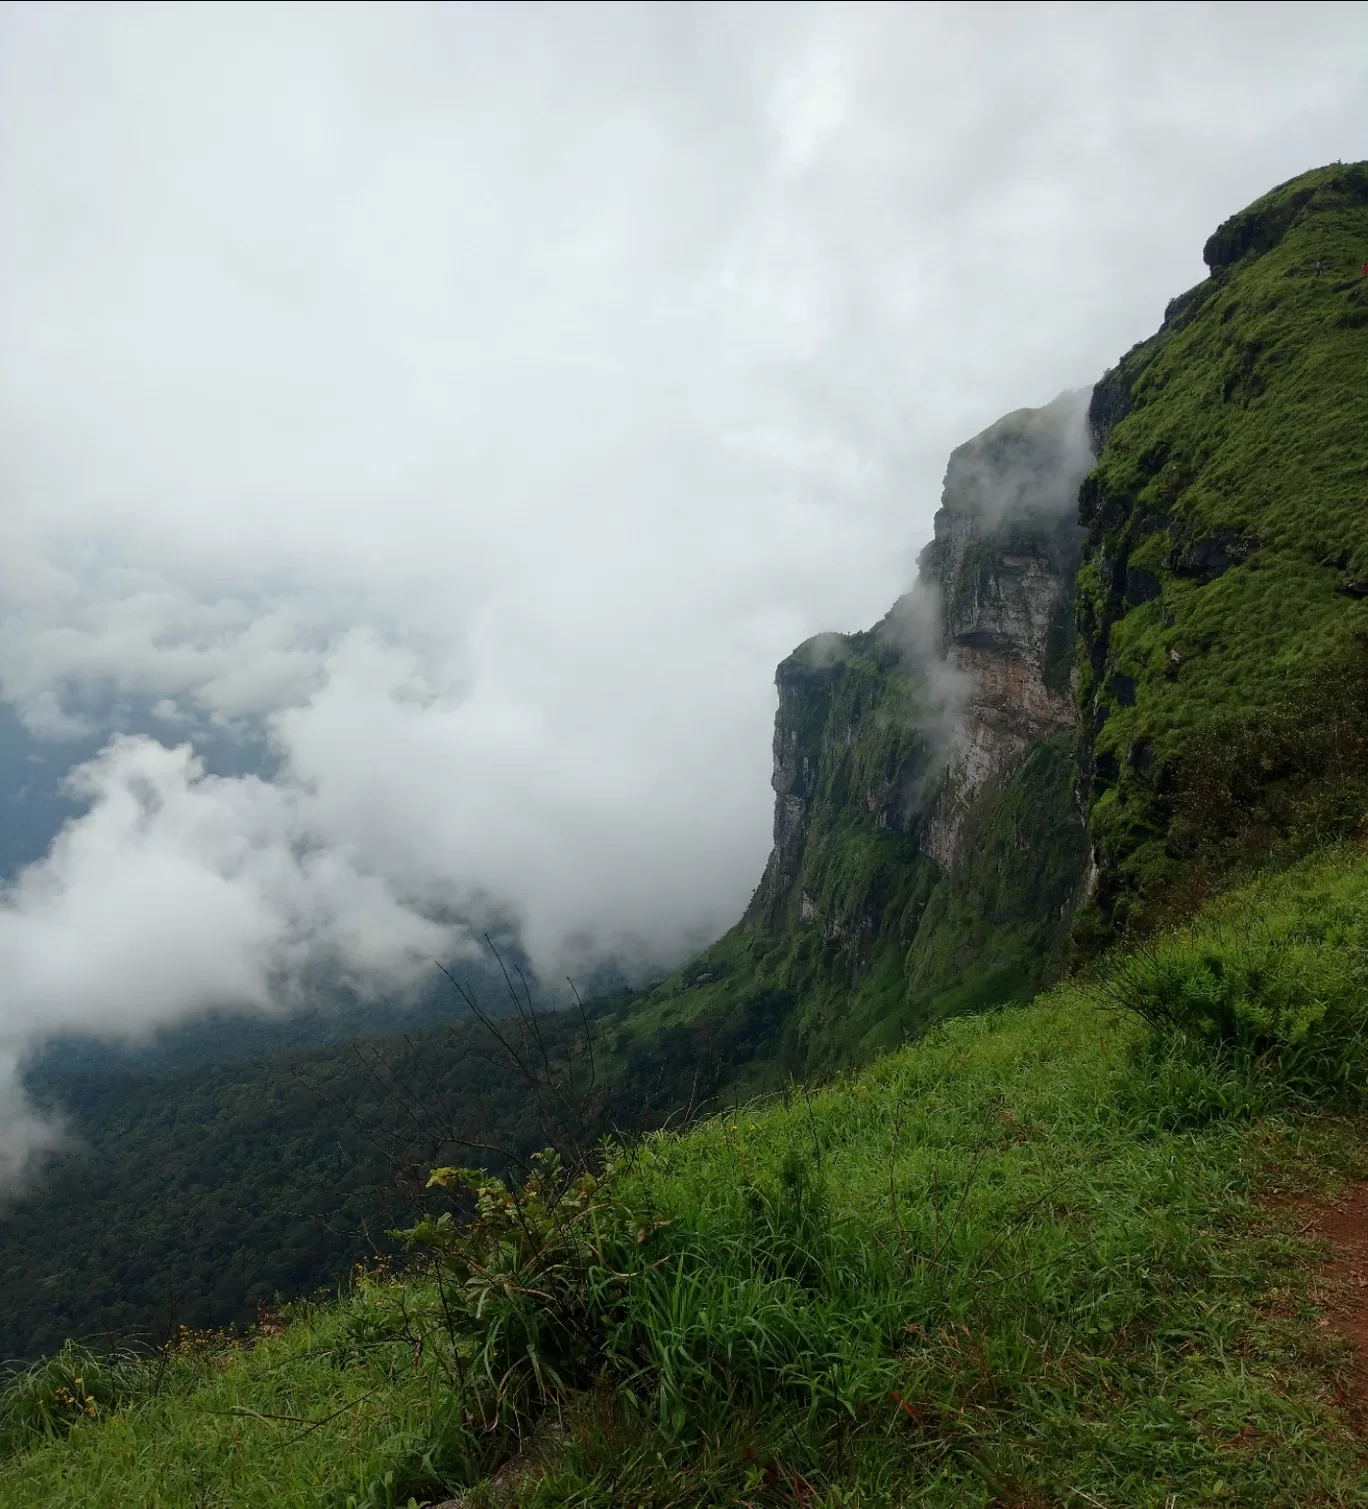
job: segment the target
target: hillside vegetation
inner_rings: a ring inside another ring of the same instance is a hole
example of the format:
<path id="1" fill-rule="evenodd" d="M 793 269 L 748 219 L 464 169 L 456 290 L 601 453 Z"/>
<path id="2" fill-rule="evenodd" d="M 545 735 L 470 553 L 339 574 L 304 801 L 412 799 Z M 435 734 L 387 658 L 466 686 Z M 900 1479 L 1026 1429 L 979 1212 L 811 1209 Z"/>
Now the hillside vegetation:
<path id="1" fill-rule="evenodd" d="M 1034 1504 L 1059 1503 L 1296 1505 L 1368 1503 L 1368 1478 L 1349 1402 L 1346 1348 L 1313 1320 L 1306 1242 L 1263 1199 L 1273 1188 L 1330 1188 L 1368 1171 L 1368 1138 L 1358 1114 L 1368 1050 L 1368 854 L 1351 846 L 1232 894 L 1190 926 L 1019 1009 L 954 1021 L 849 1079 L 740 1106 L 690 1129 L 610 1150 L 596 1178 L 543 1165 L 517 1195 L 485 1175 L 437 1174 L 473 1225 L 432 1220 L 413 1232 L 416 1263 L 404 1276 L 362 1272 L 336 1304 L 296 1304 L 282 1333 L 240 1341 L 188 1333 L 162 1358 L 95 1362 L 72 1350 L 15 1377 L 0 1402 L 0 1501 L 12 1506 L 385 1505 L 431 1502 L 475 1484 L 470 1504 Z"/>
<path id="2" fill-rule="evenodd" d="M 1098 883 L 1081 928 L 1089 943 L 1135 927 L 1213 886 L 1230 867 L 1351 831 L 1368 799 L 1368 283 L 1368 163 L 1322 168 L 1279 187 L 1227 222 L 1206 243 L 1210 278 L 1171 304 L 1161 332 L 1132 350 L 1095 390 L 1091 414 L 1103 451 L 1083 489 L 1080 514 L 1091 530 L 1078 580 L 1080 650 L 1077 698 Z"/>

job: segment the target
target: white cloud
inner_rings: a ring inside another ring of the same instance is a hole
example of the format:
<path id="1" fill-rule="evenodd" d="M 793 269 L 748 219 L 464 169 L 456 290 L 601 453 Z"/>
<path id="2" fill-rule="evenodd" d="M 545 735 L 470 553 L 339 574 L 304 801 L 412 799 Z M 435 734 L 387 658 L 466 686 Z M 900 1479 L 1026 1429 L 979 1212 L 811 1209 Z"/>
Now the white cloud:
<path id="1" fill-rule="evenodd" d="M 148 738 L 121 737 L 71 775 L 68 785 L 91 806 L 62 830 L 46 859 L 25 869 L 0 898 L 0 973 L 7 984 L 2 1044 L 49 1032 L 140 1032 L 198 1009 L 245 1004 L 267 1008 L 286 1001 L 310 964 L 324 957 L 363 987 L 406 982 L 452 943 L 448 934 L 413 910 L 379 875 L 358 866 L 342 846 L 319 844 L 302 794 L 288 784 L 207 776 L 188 745 L 170 749 Z"/>
<path id="2" fill-rule="evenodd" d="M 116 742 L 78 777 L 93 805 L 5 901 L 0 1042 L 18 1049 L 55 1025 L 118 1032 L 224 1001 L 279 1002 L 292 976 L 322 960 L 378 983 L 403 977 L 439 915 L 484 903 L 509 909 L 547 972 L 607 950 L 666 962 L 740 912 L 768 845 L 772 666 L 811 632 L 869 625 L 909 583 L 951 448 L 1005 412 L 1091 381 L 1201 275 L 1200 246 L 1214 224 L 1273 183 L 1324 160 L 1368 155 L 1368 11 L 1346 6 L 1318 27 L 1292 6 L 24 7 L 0 10 L 0 484 L 8 547 L 0 567 L 0 685 L 36 734 L 57 741 L 89 735 L 113 700 L 140 698 L 176 741 L 207 727 L 270 733 L 281 767 L 273 783 L 198 775 L 189 755 L 142 740 Z"/>

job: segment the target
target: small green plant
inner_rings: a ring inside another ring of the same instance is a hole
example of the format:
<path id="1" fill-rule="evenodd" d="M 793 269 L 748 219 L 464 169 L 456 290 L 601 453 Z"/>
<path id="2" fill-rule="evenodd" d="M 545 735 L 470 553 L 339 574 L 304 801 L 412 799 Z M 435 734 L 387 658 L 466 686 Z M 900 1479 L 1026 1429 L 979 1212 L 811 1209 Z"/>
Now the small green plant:
<path id="1" fill-rule="evenodd" d="M 502 1425 L 519 1429 L 545 1406 L 562 1403 L 573 1390 L 587 1386 L 604 1362 L 604 1329 L 618 1309 L 635 1253 L 666 1222 L 628 1206 L 613 1189 L 618 1164 L 607 1158 L 600 1174 L 567 1169 L 556 1151 L 546 1150 L 533 1156 L 529 1177 L 513 1188 L 481 1169 L 444 1167 L 432 1171 L 428 1184 L 465 1195 L 474 1206 L 468 1215 L 452 1209 L 397 1233 L 412 1249 L 430 1255 L 441 1326 L 470 1401 L 478 1401 L 487 1430 Z"/>

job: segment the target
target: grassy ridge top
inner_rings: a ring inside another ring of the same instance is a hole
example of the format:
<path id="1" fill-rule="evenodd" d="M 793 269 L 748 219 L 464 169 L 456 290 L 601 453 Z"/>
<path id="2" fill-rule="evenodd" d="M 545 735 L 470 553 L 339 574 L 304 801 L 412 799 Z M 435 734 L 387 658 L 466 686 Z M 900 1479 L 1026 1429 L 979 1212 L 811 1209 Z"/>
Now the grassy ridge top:
<path id="1" fill-rule="evenodd" d="M 1325 1114 L 1335 1075 L 1290 1085 L 1280 1070 L 1290 1046 L 1345 1041 L 1345 1019 L 1333 1013 L 1274 1020 L 1254 1009 L 1317 973 L 1321 996 L 1364 1019 L 1368 855 L 1350 847 L 1228 898 L 1190 929 L 1022 1009 L 953 1022 L 855 1077 L 745 1106 L 681 1134 L 652 1134 L 588 1185 L 550 1179 L 519 1203 L 486 1180 L 474 1248 L 432 1238 L 436 1269 L 362 1277 L 336 1305 L 297 1307 L 285 1332 L 240 1345 L 190 1336 L 163 1362 L 92 1366 L 74 1353 L 19 1377 L 0 1401 L 0 1500 L 9 1506 L 384 1505 L 431 1502 L 472 1483 L 471 1504 L 1045 1504 L 1084 1494 L 1103 1503 L 1355 1504 L 1368 1502 L 1368 1476 L 1337 1385 L 1345 1358 L 1308 1296 L 1305 1246 L 1260 1207 L 1261 1187 L 1327 1186 L 1368 1171 L 1368 1138 L 1351 1096 L 1334 1118 Z M 1117 1004 L 1142 1005 L 1156 981 L 1187 985 L 1201 1009 L 1159 1031 Z M 1229 1022 L 1213 1006 L 1212 977 L 1228 980 Z M 568 1220 L 544 1220 L 556 1187 Z"/>
<path id="2" fill-rule="evenodd" d="M 1333 756 L 1296 728 L 1298 705 L 1336 688 L 1326 708 L 1357 719 L 1352 736 L 1361 741 L 1368 712 L 1350 646 L 1368 627 L 1368 281 L 1368 163 L 1319 169 L 1278 188 L 1223 225 L 1206 245 L 1211 278 L 1172 303 L 1162 331 L 1136 348 L 1098 386 L 1092 414 L 1107 443 L 1083 489 L 1082 512 L 1092 531 L 1079 581 L 1080 654 L 1078 696 L 1092 796 L 1091 825 L 1102 875 L 1097 899 L 1105 929 L 1133 924 L 1223 824 L 1214 802 L 1183 826 L 1184 800 L 1208 777 L 1214 754 L 1201 735 L 1219 724 L 1221 741 L 1238 740 L 1261 720 L 1279 723 L 1251 743 L 1284 742 L 1282 766 L 1261 782 L 1257 770 L 1227 771 L 1228 797 L 1245 796 L 1240 784 L 1266 790 L 1245 801 L 1264 846 L 1275 833 L 1317 826 L 1315 815 L 1289 810 L 1273 787 L 1335 785 L 1355 774 L 1326 770 Z"/>

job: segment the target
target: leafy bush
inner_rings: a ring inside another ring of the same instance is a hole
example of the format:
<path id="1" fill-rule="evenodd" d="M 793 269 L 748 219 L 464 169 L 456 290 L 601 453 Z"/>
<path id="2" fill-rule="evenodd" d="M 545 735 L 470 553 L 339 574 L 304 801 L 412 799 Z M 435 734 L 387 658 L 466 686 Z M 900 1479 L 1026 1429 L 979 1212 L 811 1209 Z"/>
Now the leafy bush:
<path id="1" fill-rule="evenodd" d="M 659 1223 L 624 1203 L 611 1188 L 618 1167 L 609 1159 L 602 1175 L 565 1169 L 558 1152 L 547 1150 L 533 1156 L 530 1176 L 513 1188 L 481 1169 L 445 1167 L 433 1170 L 428 1184 L 467 1194 L 474 1203 L 470 1215 L 453 1209 L 397 1234 L 413 1249 L 431 1255 L 440 1324 L 469 1401 L 477 1404 L 487 1429 L 503 1426 L 518 1429 L 543 1406 L 560 1403 L 591 1381 L 602 1360 L 605 1330 L 620 1306 L 625 1267 Z"/>

